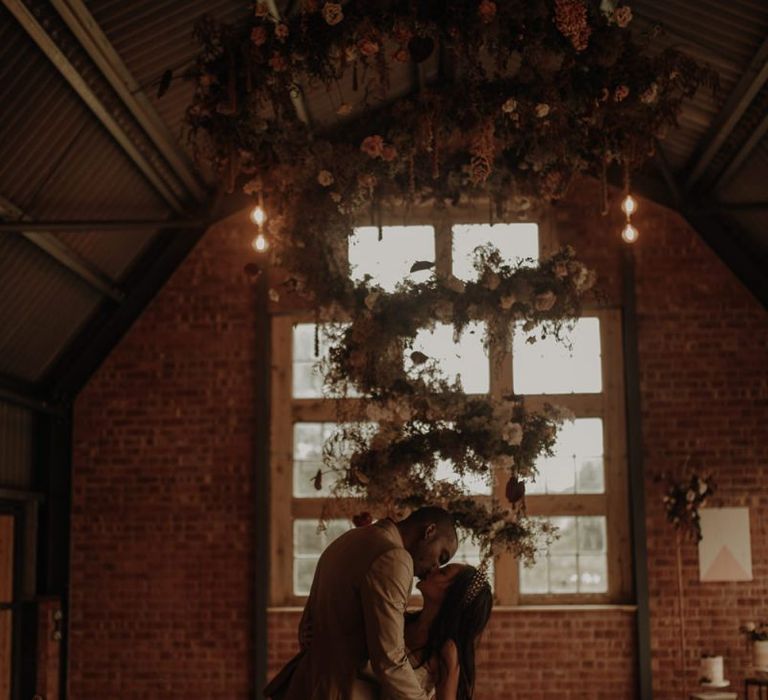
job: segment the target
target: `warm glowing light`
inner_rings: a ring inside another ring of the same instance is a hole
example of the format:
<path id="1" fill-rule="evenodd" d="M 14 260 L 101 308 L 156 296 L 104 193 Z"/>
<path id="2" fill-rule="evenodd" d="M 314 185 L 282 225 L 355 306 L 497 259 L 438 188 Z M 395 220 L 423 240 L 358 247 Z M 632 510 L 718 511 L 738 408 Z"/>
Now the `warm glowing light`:
<path id="1" fill-rule="evenodd" d="M 638 239 L 639 233 L 637 229 L 628 222 L 621 233 L 623 240 L 627 243 L 634 243 Z"/>
<path id="2" fill-rule="evenodd" d="M 255 251 L 259 252 L 263 252 L 267 250 L 268 246 L 268 242 L 266 238 L 263 234 L 259 233 L 254 239 L 252 245 Z"/>
<path id="3" fill-rule="evenodd" d="M 637 203 L 632 196 L 628 194 L 622 203 L 621 207 L 624 212 L 627 216 L 631 216 L 635 212 L 637 208 Z"/>
<path id="4" fill-rule="evenodd" d="M 250 218 L 253 223 L 259 226 L 263 225 L 266 218 L 265 210 L 260 206 L 256 205 L 251 211 L 250 214 Z"/>

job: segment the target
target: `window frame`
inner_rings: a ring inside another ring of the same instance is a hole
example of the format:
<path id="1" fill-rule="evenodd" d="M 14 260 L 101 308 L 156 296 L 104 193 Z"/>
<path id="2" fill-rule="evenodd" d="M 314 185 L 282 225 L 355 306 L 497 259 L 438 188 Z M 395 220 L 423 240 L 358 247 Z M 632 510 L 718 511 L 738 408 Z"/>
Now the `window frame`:
<path id="1" fill-rule="evenodd" d="M 494 559 L 496 604 L 512 606 L 555 605 L 624 604 L 631 601 L 632 593 L 626 447 L 625 402 L 620 308 L 591 306 L 584 309 L 582 316 L 596 316 L 600 323 L 602 392 L 592 394 L 525 395 L 526 407 L 534 410 L 550 402 L 570 409 L 576 417 L 597 417 L 603 419 L 604 494 L 538 494 L 525 497 L 529 516 L 559 516 L 604 515 L 606 519 L 608 589 L 607 593 L 545 594 L 521 594 L 519 588 L 519 567 L 512 554 L 504 553 Z M 338 416 L 337 400 L 321 398 L 293 399 L 292 354 L 292 333 L 295 324 L 317 322 L 315 315 L 306 309 L 285 308 L 278 302 L 270 304 L 271 324 L 271 398 L 270 457 L 272 474 L 270 500 L 272 532 L 270 544 L 270 602 L 276 607 L 302 605 L 306 598 L 293 593 L 293 523 L 294 519 L 319 518 L 324 507 L 326 515 L 344 517 L 345 503 L 334 503 L 326 498 L 294 498 L 292 486 L 293 462 L 293 425 L 297 422 L 337 422 Z M 488 223 L 489 208 L 469 207 L 457 212 L 435 212 L 429 207 L 410 212 L 405 225 L 433 225 L 435 238 L 435 274 L 449 276 L 452 269 L 451 226 L 463 223 Z M 496 350 L 490 361 L 490 395 L 498 398 L 513 391 L 512 368 L 512 346 Z M 525 222 L 539 225 L 539 256 L 547 257 L 560 247 L 551 209 Z M 498 472 L 494 479 L 493 496 L 504 502 L 505 479 Z M 397 225 L 402 216 L 388 216 L 385 220 Z M 362 399 L 348 398 L 342 402 L 357 406 Z M 476 496 L 481 500 L 490 500 L 490 496 Z"/>

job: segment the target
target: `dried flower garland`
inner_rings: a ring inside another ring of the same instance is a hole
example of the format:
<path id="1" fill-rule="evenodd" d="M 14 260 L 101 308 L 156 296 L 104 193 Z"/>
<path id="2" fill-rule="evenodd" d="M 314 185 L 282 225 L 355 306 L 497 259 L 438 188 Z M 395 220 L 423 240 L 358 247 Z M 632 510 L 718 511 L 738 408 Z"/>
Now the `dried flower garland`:
<path id="1" fill-rule="evenodd" d="M 536 456 L 551 453 L 561 415 L 553 408 L 530 414 L 517 396 L 496 400 L 467 397 L 459 384 L 449 382 L 430 358 L 411 351 L 415 373 L 405 372 L 404 359 L 418 330 L 439 321 L 452 324 L 457 335 L 472 320 L 484 321 L 489 343 L 505 342 L 514 323 L 521 322 L 525 331 L 559 334 L 563 324 L 579 315 L 580 303 L 594 276 L 567 249 L 536 266 L 512 268 L 491 248 L 478 252 L 476 282 L 436 279 L 420 285 L 404 284 L 393 295 L 349 279 L 347 257 L 348 238 L 363 211 L 375 212 L 383 202 L 405 209 L 428 201 L 441 209 L 479 196 L 490 201 L 500 218 L 529 211 L 531 202 L 562 197 L 576 172 L 602 173 L 611 161 L 637 167 L 652 149 L 657 135 L 675 122 L 683 98 L 693 93 L 707 74 L 677 51 L 646 52 L 627 31 L 632 10 L 590 0 L 545 2 L 474 0 L 408 3 L 303 0 L 298 13 L 283 19 L 274 18 L 264 2 L 257 2 L 247 27 L 227 28 L 204 19 L 195 30 L 202 47 L 196 66 L 197 88 L 186 118 L 199 154 L 217 171 L 230 191 L 237 187 L 258 197 L 270 211 L 266 224 L 272 262 L 291 272 L 288 286 L 305 295 L 323 316 L 352 318 L 351 326 L 337 331 L 326 372 L 329 384 L 342 395 L 352 386 L 368 401 L 363 415 L 339 417 L 356 421 L 326 446 L 326 464 L 336 475 L 335 495 L 362 497 L 374 507 L 403 508 L 442 502 L 490 553 L 505 547 L 530 560 L 539 535 L 551 536 L 551 529 L 525 517 L 524 482 L 533 476 Z M 440 53 L 445 71 L 417 94 L 389 100 L 393 72 L 400 63 L 422 63 Z M 493 499 L 476 499 L 461 486 L 436 478 L 437 460 L 448 459 L 460 475 L 488 478 L 505 471 L 507 508 Z M 297 114 L 294 97 L 304 86 L 322 84 L 334 105 L 336 123 L 312 130 Z M 365 421 L 378 422 L 376 435 L 368 435 Z M 362 511 L 354 522 L 361 525 L 371 517 Z M 366 109 L 366 120 L 346 119 Z M 322 470 L 314 480 L 322 488 Z"/>

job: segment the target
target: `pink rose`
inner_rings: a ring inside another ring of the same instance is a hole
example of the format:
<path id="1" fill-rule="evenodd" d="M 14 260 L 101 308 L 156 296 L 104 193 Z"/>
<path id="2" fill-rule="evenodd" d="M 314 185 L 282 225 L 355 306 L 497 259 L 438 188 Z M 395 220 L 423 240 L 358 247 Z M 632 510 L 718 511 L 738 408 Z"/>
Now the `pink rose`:
<path id="1" fill-rule="evenodd" d="M 269 14 L 269 10 L 268 5 L 264 2 L 256 2 L 254 13 L 256 17 L 263 18 Z"/>
<path id="2" fill-rule="evenodd" d="M 370 39 L 361 39 L 357 45 L 360 53 L 367 57 L 371 57 L 378 53 L 380 47 L 378 43 Z"/>
<path id="3" fill-rule="evenodd" d="M 269 61 L 270 67 L 276 72 L 281 72 L 287 69 L 288 64 L 284 56 L 276 52 L 275 51 Z"/>
<path id="4" fill-rule="evenodd" d="M 252 28 L 251 37 L 251 42 L 256 46 L 262 46 L 266 42 L 268 37 L 266 29 L 263 25 Z"/>
<path id="5" fill-rule="evenodd" d="M 383 153 L 384 143 L 383 138 L 379 135 L 372 135 L 365 138 L 361 144 L 361 151 L 373 158 L 381 157 Z"/>
<path id="6" fill-rule="evenodd" d="M 383 146 L 382 153 L 382 157 L 384 161 L 390 162 L 394 160 L 397 156 L 397 152 L 396 148 L 392 145 L 387 145 Z"/>
<path id="7" fill-rule="evenodd" d="M 549 115 L 550 111 L 549 105 L 545 103 L 538 103 L 535 108 L 535 113 L 538 118 L 543 118 Z"/>
<path id="8" fill-rule="evenodd" d="M 629 24 L 632 19 L 632 12 L 630 6 L 624 6 L 614 10 L 613 17 L 616 23 L 619 27 L 624 28 Z"/>
<path id="9" fill-rule="evenodd" d="M 284 41 L 287 37 L 289 33 L 288 25 L 281 23 L 275 26 L 275 34 L 278 39 Z"/>
<path id="10" fill-rule="evenodd" d="M 341 4 L 334 2 L 326 2 L 322 11 L 323 17 L 328 25 L 333 26 L 341 22 L 344 17 Z"/>
<path id="11" fill-rule="evenodd" d="M 614 94 L 614 101 L 619 102 L 623 101 L 629 95 L 630 91 L 629 87 L 625 85 L 620 85 L 615 89 Z"/>
<path id="12" fill-rule="evenodd" d="M 371 190 L 376 186 L 377 182 L 376 176 L 370 173 L 363 173 L 358 176 L 358 184 L 363 188 Z"/>
<path id="13" fill-rule="evenodd" d="M 410 55 L 407 49 L 401 46 L 393 55 L 393 59 L 397 62 L 404 63 L 408 63 L 410 60 Z"/>
<path id="14" fill-rule="evenodd" d="M 491 0 L 482 0 L 479 6 L 478 11 L 482 21 L 485 23 L 490 23 L 495 17 L 497 10 L 496 3 Z"/>

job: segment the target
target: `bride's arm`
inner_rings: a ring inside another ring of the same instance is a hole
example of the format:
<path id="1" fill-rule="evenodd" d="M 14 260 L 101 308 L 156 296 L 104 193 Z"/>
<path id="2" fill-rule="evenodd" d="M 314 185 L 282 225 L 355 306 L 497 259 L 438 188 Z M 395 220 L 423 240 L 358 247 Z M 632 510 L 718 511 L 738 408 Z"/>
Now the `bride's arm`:
<path id="1" fill-rule="evenodd" d="M 460 670 L 457 647 L 452 640 L 448 640 L 444 645 L 441 651 L 441 656 L 439 666 L 439 679 L 436 688 L 436 700 L 456 700 L 457 696 Z"/>

